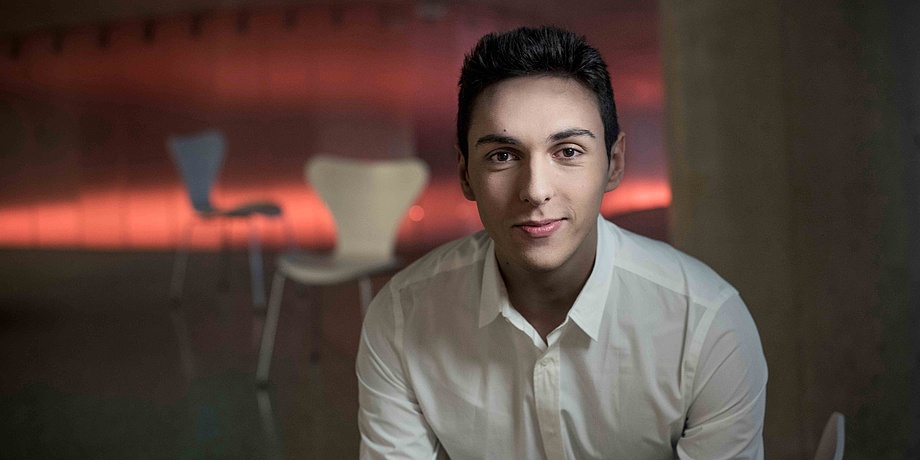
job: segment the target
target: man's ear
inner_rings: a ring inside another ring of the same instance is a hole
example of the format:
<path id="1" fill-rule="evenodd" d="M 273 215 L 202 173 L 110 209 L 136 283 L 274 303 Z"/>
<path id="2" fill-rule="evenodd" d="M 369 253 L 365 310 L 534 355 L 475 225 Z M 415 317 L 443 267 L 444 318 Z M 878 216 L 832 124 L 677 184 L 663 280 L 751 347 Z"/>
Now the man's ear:
<path id="1" fill-rule="evenodd" d="M 626 146 L 625 133 L 620 132 L 617 139 L 611 148 L 610 159 L 608 166 L 608 172 L 607 183 L 605 188 L 605 192 L 611 191 L 618 187 L 621 182 L 624 175 Z"/>
<path id="2" fill-rule="evenodd" d="M 476 201 L 475 196 L 469 182 L 469 176 L 467 164 L 467 160 L 466 159 L 457 145 L 455 145 L 455 149 L 457 156 L 459 177 L 461 187 L 464 197 L 470 201 Z"/>

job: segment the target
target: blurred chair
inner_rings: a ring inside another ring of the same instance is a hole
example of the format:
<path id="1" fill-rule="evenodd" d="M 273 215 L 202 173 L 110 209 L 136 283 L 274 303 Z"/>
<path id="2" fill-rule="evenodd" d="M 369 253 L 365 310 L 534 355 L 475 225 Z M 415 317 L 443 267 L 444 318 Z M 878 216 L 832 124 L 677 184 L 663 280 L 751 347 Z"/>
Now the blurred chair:
<path id="1" fill-rule="evenodd" d="M 207 131 L 186 136 L 172 136 L 168 142 L 172 158 L 180 172 L 197 218 L 191 220 L 186 224 L 176 254 L 170 291 L 170 299 L 177 299 L 181 297 L 188 257 L 188 251 L 194 224 L 214 219 L 221 219 L 221 251 L 225 250 L 226 228 L 223 221 L 227 219 L 244 218 L 248 220 L 249 230 L 249 259 L 252 295 L 254 306 L 265 307 L 265 291 L 260 239 L 252 217 L 259 215 L 271 217 L 280 217 L 282 213 L 281 209 L 277 204 L 270 202 L 251 202 L 227 209 L 220 209 L 213 206 L 210 200 L 210 190 L 221 168 L 226 148 L 226 142 L 223 135 L 217 131 Z M 290 231 L 285 227 L 288 243 L 291 243 Z"/>
<path id="2" fill-rule="evenodd" d="M 337 226 L 337 242 L 332 254 L 314 254 L 303 252 L 289 252 L 278 258 L 263 331 L 257 371 L 257 381 L 267 383 L 285 282 L 287 278 L 305 285 L 327 285 L 352 280 L 359 281 L 361 309 L 364 313 L 372 297 L 371 276 L 396 267 L 400 264 L 394 253 L 398 227 L 404 215 L 428 181 L 428 169 L 426 164 L 418 158 L 366 161 L 325 156 L 317 156 L 305 164 L 306 181 L 318 192 L 330 209 Z M 315 334 L 319 332 L 318 324 L 314 324 Z"/>
<path id="3" fill-rule="evenodd" d="M 838 412 L 833 412 L 824 428 L 814 459 L 817 460 L 842 460 L 844 451 L 845 439 L 845 420 L 843 415 Z"/>

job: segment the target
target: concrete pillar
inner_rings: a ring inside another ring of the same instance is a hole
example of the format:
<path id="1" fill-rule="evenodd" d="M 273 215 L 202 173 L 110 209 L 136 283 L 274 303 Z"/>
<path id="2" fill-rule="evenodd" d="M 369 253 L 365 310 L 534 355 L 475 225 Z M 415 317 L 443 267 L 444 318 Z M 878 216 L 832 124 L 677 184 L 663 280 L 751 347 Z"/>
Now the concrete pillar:
<path id="1" fill-rule="evenodd" d="M 888 52 L 886 11 L 882 2 L 819 0 L 801 3 L 781 0 L 659 0 L 666 87 L 668 140 L 673 195 L 671 236 L 676 246 L 708 263 L 739 288 L 758 325 L 770 369 L 765 436 L 768 459 L 812 458 L 823 426 L 832 411 L 839 410 L 847 416 L 848 458 L 884 458 L 903 456 L 907 446 L 910 358 L 907 320 L 912 310 L 908 297 L 907 260 L 908 224 L 905 201 L 904 158 L 899 142 L 899 121 L 892 94 L 895 83 Z"/>
<path id="2" fill-rule="evenodd" d="M 905 184 L 909 233 L 909 241 L 907 255 L 910 290 L 910 317 L 906 323 L 911 342 L 911 355 L 909 359 L 911 366 L 909 391 L 910 400 L 909 447 L 904 458 L 920 458 L 920 30 L 917 26 L 920 21 L 920 3 L 915 0 L 886 0 L 889 17 L 892 57 L 899 85 L 894 95 L 898 101 L 901 117 L 901 146 L 905 159 L 905 171 L 903 180 Z"/>

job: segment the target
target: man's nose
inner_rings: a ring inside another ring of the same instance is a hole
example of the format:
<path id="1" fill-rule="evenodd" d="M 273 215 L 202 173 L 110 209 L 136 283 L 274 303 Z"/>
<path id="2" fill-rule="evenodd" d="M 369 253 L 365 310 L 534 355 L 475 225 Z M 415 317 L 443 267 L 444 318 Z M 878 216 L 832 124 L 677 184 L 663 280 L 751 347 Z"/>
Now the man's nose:
<path id="1" fill-rule="evenodd" d="M 522 171 L 520 191 L 520 199 L 534 206 L 539 206 L 544 203 L 549 201 L 554 195 L 554 191 L 552 177 L 552 165 L 544 159 L 537 157 L 535 158 L 531 157 Z"/>

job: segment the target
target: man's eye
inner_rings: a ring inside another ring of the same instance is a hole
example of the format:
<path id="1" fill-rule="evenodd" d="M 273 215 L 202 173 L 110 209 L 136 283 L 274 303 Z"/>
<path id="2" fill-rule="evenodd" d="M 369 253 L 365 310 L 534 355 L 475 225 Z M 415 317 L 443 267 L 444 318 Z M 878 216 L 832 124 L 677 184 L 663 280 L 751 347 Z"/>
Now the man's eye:
<path id="1" fill-rule="evenodd" d="M 577 149 L 573 148 L 565 148 L 561 150 L 561 156 L 565 157 L 566 158 L 571 158 L 579 155 L 580 152 Z"/>
<path id="2" fill-rule="evenodd" d="M 507 152 L 500 151 L 495 153 L 491 157 L 493 161 L 500 162 L 506 162 L 511 160 L 512 158 L 511 153 Z"/>

